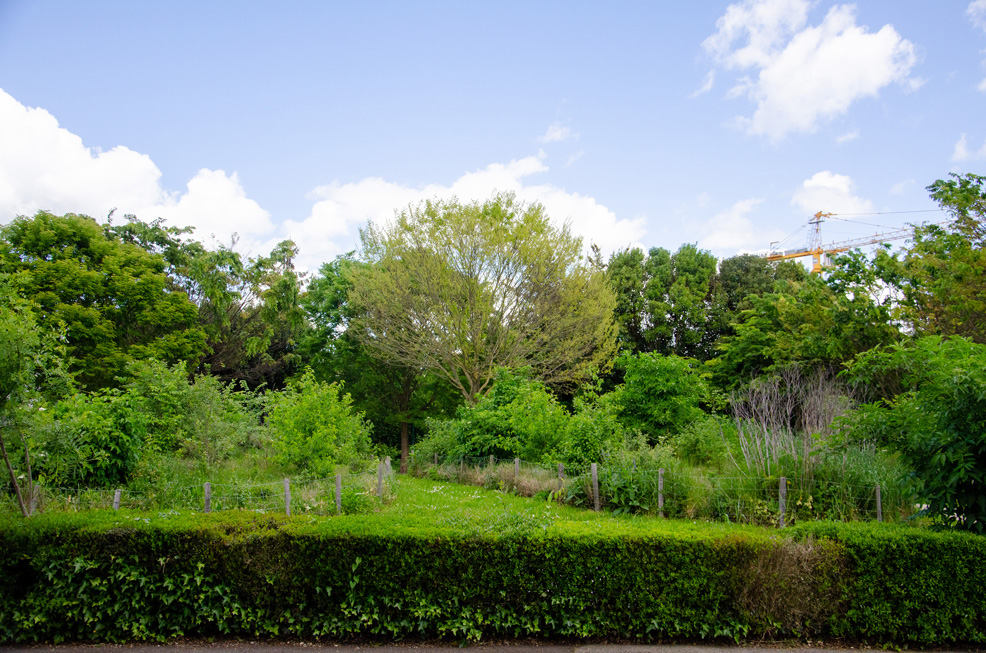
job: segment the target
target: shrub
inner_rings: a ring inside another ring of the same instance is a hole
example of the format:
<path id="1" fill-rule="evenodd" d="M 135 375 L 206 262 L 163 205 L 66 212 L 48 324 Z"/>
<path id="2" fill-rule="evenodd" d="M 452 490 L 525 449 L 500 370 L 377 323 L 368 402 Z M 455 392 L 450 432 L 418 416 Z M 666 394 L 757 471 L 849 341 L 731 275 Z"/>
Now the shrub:
<path id="1" fill-rule="evenodd" d="M 492 388 L 473 407 L 461 406 L 452 420 L 433 420 L 429 423 L 430 435 L 415 448 L 418 454 L 435 454 L 453 459 L 474 457 L 519 458 L 532 462 L 550 462 L 560 459 L 568 415 L 555 398 L 541 382 L 528 378 L 524 372 L 502 369 L 497 372 Z"/>
<path id="2" fill-rule="evenodd" d="M 711 399 L 706 382 L 690 360 L 676 356 L 664 356 L 654 353 L 642 353 L 635 355 L 624 355 L 616 363 L 625 370 L 624 383 L 615 392 L 620 418 L 628 428 L 639 430 L 647 436 L 651 443 L 660 442 L 677 434 L 704 415 L 702 407 Z"/>
<path id="3" fill-rule="evenodd" d="M 919 497 L 927 506 L 926 511 L 940 526 L 986 533 L 986 346 L 961 337 L 946 339 L 930 335 L 910 343 L 866 352 L 855 361 L 849 375 L 856 383 L 895 388 L 900 393 L 856 410 L 841 423 L 842 437 L 849 442 L 868 442 L 896 448 L 920 479 Z"/>
<path id="4" fill-rule="evenodd" d="M 281 461 L 316 476 L 329 476 L 335 472 L 335 467 L 340 464 L 356 465 L 370 453 L 370 427 L 361 413 L 352 411 L 352 398 L 343 392 L 339 383 L 328 384 L 316 381 L 310 368 L 299 379 L 282 393 L 269 393 L 268 423 L 273 433 L 275 449 Z"/>
<path id="5" fill-rule="evenodd" d="M 693 465 L 704 465 L 719 467 L 726 461 L 728 453 L 727 437 L 723 432 L 735 432 L 735 426 L 727 420 L 711 416 L 706 416 L 691 423 L 674 438 L 674 450 L 682 460 Z"/>

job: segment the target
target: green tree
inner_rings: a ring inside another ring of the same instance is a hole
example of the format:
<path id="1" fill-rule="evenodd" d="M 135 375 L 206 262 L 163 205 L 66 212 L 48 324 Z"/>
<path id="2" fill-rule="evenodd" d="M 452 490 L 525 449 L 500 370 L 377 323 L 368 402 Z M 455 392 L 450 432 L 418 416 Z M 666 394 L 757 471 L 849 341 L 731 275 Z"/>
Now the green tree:
<path id="1" fill-rule="evenodd" d="M 164 259 L 130 243 L 126 243 L 90 218 L 72 214 L 58 216 L 41 211 L 32 218 L 18 217 L 0 230 L 0 271 L 9 275 L 19 294 L 34 303 L 38 323 L 48 330 L 64 324 L 68 352 L 72 359 L 70 367 L 83 387 L 90 389 L 112 386 L 129 360 L 155 358 L 169 362 L 187 361 L 193 364 L 203 356 L 206 343 L 205 333 L 197 324 L 196 308 L 185 293 L 171 289 Z"/>
<path id="2" fill-rule="evenodd" d="M 849 378 L 856 384 L 886 388 L 895 387 L 897 392 L 872 404 L 861 407 L 842 421 L 843 436 L 854 441 L 867 441 L 898 450 L 921 481 L 918 498 L 927 505 L 926 511 L 940 525 L 982 533 L 986 531 L 986 346 L 961 337 L 944 338 L 928 336 L 916 340 L 872 350 L 861 355 L 849 369 Z"/>
<path id="3" fill-rule="evenodd" d="M 274 443 L 280 459 L 318 477 L 327 477 L 335 472 L 335 467 L 341 464 L 356 465 L 370 454 L 369 426 L 361 413 L 353 410 L 351 397 L 336 383 L 327 384 L 316 380 L 309 369 L 282 393 L 270 393 L 268 423 L 274 434 Z"/>
<path id="4" fill-rule="evenodd" d="M 873 263 L 876 272 L 898 299 L 896 317 L 917 334 L 938 335 L 961 335 L 986 344 L 986 177 L 969 174 L 961 176 L 953 174 L 949 180 L 938 180 L 928 187 L 932 197 L 952 218 L 947 226 L 932 225 L 916 227 L 912 247 L 898 254 L 880 250 Z"/>
<path id="5" fill-rule="evenodd" d="M 375 441 L 399 446 L 401 454 L 401 473 L 406 472 L 409 457 L 411 426 L 423 428 L 427 418 L 451 413 L 461 400 L 439 376 L 416 368 L 391 364 L 366 349 L 355 333 L 358 326 L 353 323 L 360 310 L 350 302 L 350 270 L 367 265 L 346 255 L 324 264 L 308 286 L 302 304 L 311 327 L 299 342 L 299 354 L 313 370 L 317 380 L 344 383 L 352 396 L 355 408 L 364 413 L 372 424 Z"/>
<path id="6" fill-rule="evenodd" d="M 887 306 L 876 301 L 865 285 L 839 275 L 834 275 L 827 281 L 818 276 L 811 276 L 799 282 L 780 282 L 773 293 L 747 296 L 751 307 L 742 311 L 734 327 L 735 335 L 721 338 L 718 345 L 719 356 L 710 363 L 716 385 L 722 388 L 735 387 L 762 373 L 774 371 L 792 364 L 805 367 L 837 369 L 856 355 L 873 347 L 893 342 L 900 334 L 891 322 L 890 311 Z"/>
<path id="7" fill-rule="evenodd" d="M 351 299 L 362 311 L 355 323 L 361 342 L 390 364 L 432 372 L 444 378 L 471 404 L 488 389 L 498 367 L 530 367 L 537 378 L 552 386 L 577 383 L 592 366 L 608 366 L 615 350 L 614 299 L 603 274 L 584 260 L 581 241 L 566 228 L 553 227 L 540 204 L 520 205 L 512 194 L 498 194 L 486 202 L 428 201 L 399 213 L 391 226 L 370 225 L 361 232 L 365 261 L 370 264 L 353 271 Z"/>
<path id="8" fill-rule="evenodd" d="M 269 255 L 245 259 L 234 249 L 236 240 L 229 246 L 219 245 L 211 250 L 189 236 L 194 228 L 166 226 L 160 218 L 147 224 L 128 214 L 123 224 L 107 226 L 107 230 L 126 243 L 135 245 L 164 258 L 171 291 L 185 293 L 197 307 L 199 324 L 207 336 L 207 348 L 198 368 L 228 382 L 244 381 L 253 386 L 282 387 L 286 377 L 298 370 L 301 362 L 297 352 L 298 340 L 308 331 L 301 305 L 303 276 L 295 270 L 293 262 L 298 248 L 289 239 L 277 244 Z"/>

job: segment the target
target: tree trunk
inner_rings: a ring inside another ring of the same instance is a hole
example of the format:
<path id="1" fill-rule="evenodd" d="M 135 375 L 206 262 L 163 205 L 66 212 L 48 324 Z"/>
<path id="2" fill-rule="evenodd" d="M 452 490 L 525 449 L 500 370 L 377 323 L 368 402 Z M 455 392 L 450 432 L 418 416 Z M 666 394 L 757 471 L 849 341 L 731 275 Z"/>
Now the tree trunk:
<path id="1" fill-rule="evenodd" d="M 408 460 L 409 456 L 409 423 L 406 421 L 401 421 L 401 452 L 400 473 L 405 474 L 407 473 Z"/>

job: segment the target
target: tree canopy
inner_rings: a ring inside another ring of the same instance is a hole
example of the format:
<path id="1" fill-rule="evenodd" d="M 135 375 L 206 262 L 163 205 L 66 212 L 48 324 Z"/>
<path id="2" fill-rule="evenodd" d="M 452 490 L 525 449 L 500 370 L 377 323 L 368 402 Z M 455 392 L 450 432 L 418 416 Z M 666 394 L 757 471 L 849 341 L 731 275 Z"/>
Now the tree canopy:
<path id="1" fill-rule="evenodd" d="M 535 377 L 552 386 L 576 383 L 593 366 L 608 366 L 615 352 L 614 298 L 602 271 L 585 261 L 581 239 L 572 235 L 568 227 L 553 227 L 541 204 L 523 205 L 511 194 L 498 194 L 486 201 L 463 204 L 456 199 L 428 201 L 400 212 L 391 225 L 370 225 L 361 232 L 364 258 L 369 265 L 353 270 L 351 298 L 362 308 L 356 324 L 362 343 L 390 363 L 432 371 L 447 380 L 471 404 L 486 390 L 499 367 L 530 367 Z"/>
<path id="2" fill-rule="evenodd" d="M 84 387 L 92 389 L 110 386 L 131 359 L 154 358 L 171 363 L 181 361 L 195 363 L 205 354 L 206 334 L 197 322 L 197 310 L 186 294 L 170 287 L 164 259 L 135 244 L 127 243 L 89 217 L 71 214 L 60 217 L 41 210 L 32 218 L 20 217 L 0 229 L 0 269 L 10 275 L 12 283 L 21 296 L 35 304 L 38 324 L 50 330 L 64 323 L 68 353 L 73 359 L 70 368 Z"/>

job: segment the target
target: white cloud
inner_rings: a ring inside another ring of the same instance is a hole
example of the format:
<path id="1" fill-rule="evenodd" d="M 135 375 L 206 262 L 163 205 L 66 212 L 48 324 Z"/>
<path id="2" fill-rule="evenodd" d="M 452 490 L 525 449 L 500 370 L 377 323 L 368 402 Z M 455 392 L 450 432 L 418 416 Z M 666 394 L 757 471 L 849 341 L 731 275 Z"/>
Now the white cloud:
<path id="1" fill-rule="evenodd" d="M 820 211 L 838 214 L 867 213 L 874 212 L 874 206 L 871 201 L 854 195 L 855 189 L 855 184 L 849 176 L 837 174 L 827 171 L 817 173 L 803 182 L 802 186 L 793 195 L 791 204 L 799 208 L 806 214 L 812 215 Z"/>
<path id="2" fill-rule="evenodd" d="M 741 251 L 766 246 L 762 235 L 757 232 L 748 216 L 763 200 L 759 198 L 749 198 L 737 202 L 727 209 L 719 213 L 702 225 L 699 243 L 700 248 L 711 250 L 718 255 L 731 255 Z"/>
<path id="3" fill-rule="evenodd" d="M 543 144 L 555 142 L 562 142 L 570 140 L 578 140 L 579 134 L 572 132 L 569 126 L 560 123 L 556 121 L 549 126 L 545 134 L 537 139 L 538 142 Z"/>
<path id="4" fill-rule="evenodd" d="M 643 218 L 618 219 L 614 213 L 591 197 L 569 192 L 549 184 L 528 184 L 526 178 L 549 171 L 542 153 L 502 164 L 494 163 L 482 169 L 464 174 L 449 185 L 431 184 L 421 187 L 411 187 L 377 178 L 368 178 L 345 184 L 335 182 L 319 187 L 310 195 L 315 201 L 310 215 L 304 221 L 287 221 L 283 232 L 301 245 L 300 266 L 311 269 L 356 245 L 358 228 L 370 220 L 379 224 L 389 222 L 396 210 L 415 205 L 426 199 L 456 197 L 463 202 L 488 199 L 494 191 L 513 192 L 523 201 L 542 203 L 556 225 L 568 221 L 574 233 L 583 237 L 585 244 L 596 243 L 607 253 L 637 243 L 645 231 Z"/>
<path id="5" fill-rule="evenodd" d="M 174 226 L 195 226 L 199 238 L 214 233 L 224 241 L 234 231 L 242 234 L 245 246 L 267 238 L 274 228 L 268 213 L 246 195 L 236 174 L 202 169 L 188 184 L 184 194 L 170 193 L 160 186 L 161 173 L 150 157 L 119 145 L 105 152 L 86 146 L 80 137 L 61 127 L 55 117 L 44 109 L 26 107 L 0 89 L 0 201 L 0 222 L 8 222 L 18 215 L 30 215 L 41 209 L 59 213 L 83 213 L 102 220 L 114 207 L 119 214 L 132 213 L 147 221 L 161 216 Z"/>
<path id="6" fill-rule="evenodd" d="M 986 31 L 986 0 L 975 0 L 967 6 L 967 14 L 973 25 Z M 977 87 L 979 91 L 986 93 L 986 78 L 984 78 Z M 986 66 L 986 59 L 982 62 Z"/>
<path id="7" fill-rule="evenodd" d="M 608 252 L 637 242 L 644 233 L 644 218 L 618 219 L 614 213 L 591 197 L 569 192 L 547 183 L 528 183 L 528 178 L 548 171 L 545 152 L 463 174 L 450 185 L 434 184 L 414 188 L 377 178 L 367 178 L 350 184 L 335 182 L 316 188 L 308 197 L 314 202 L 308 219 L 275 225 L 268 211 L 247 196 L 237 173 L 202 168 L 180 193 L 167 191 L 160 184 L 161 173 L 150 157 L 119 145 L 105 153 L 85 145 L 80 137 L 59 126 L 57 120 L 44 109 L 25 107 L 0 89 L 0 217 L 0 223 L 44 209 L 59 213 L 84 213 L 101 220 L 115 207 L 118 214 L 132 213 L 147 221 L 162 216 L 171 226 L 195 226 L 197 238 L 207 239 L 212 235 L 226 243 L 234 232 L 240 235 L 238 250 L 251 255 L 265 253 L 280 239 L 293 238 L 300 248 L 298 266 L 310 269 L 357 245 L 357 228 L 369 219 L 379 222 L 390 220 L 396 210 L 427 198 L 456 196 L 463 201 L 488 199 L 494 191 L 514 191 L 522 201 L 540 201 L 558 224 L 569 220 L 574 232 Z"/>
<path id="8" fill-rule="evenodd" d="M 975 0 L 967 6 L 967 14 L 974 25 L 986 31 L 986 0 Z"/>
<path id="9" fill-rule="evenodd" d="M 857 139 L 860 134 L 858 129 L 850 132 L 845 133 L 841 135 L 836 138 L 836 142 L 840 145 Z"/>
<path id="10" fill-rule="evenodd" d="M 903 193 L 911 186 L 916 185 L 916 180 L 912 179 L 907 179 L 899 182 L 893 185 L 890 189 L 890 194 L 898 195 Z"/>
<path id="11" fill-rule="evenodd" d="M 907 77 L 917 60 L 914 46 L 888 24 L 875 33 L 855 24 L 855 8 L 851 5 L 838 5 L 831 8 L 819 26 L 807 26 L 807 15 L 810 4 L 805 0 L 745 0 L 729 6 L 717 23 L 717 31 L 702 44 L 705 49 L 724 69 L 751 70 L 757 77 L 741 77 L 727 95 L 731 97 L 746 96 L 756 104 L 753 116 L 739 118 L 736 123 L 749 133 L 777 140 L 789 133 L 814 131 L 821 122 L 846 113 L 851 105 L 861 98 L 877 96 L 880 90 L 892 83 L 900 83 L 911 91 L 923 82 Z"/>
<path id="12" fill-rule="evenodd" d="M 986 159 L 986 140 L 983 145 L 978 151 L 971 151 L 968 146 L 967 140 L 967 136 L 964 132 L 955 144 L 951 158 L 952 162 L 962 162 L 982 159 Z"/>
<path id="13" fill-rule="evenodd" d="M 695 98 L 709 91 L 713 88 L 715 79 L 715 70 L 713 69 L 708 72 L 703 82 L 702 86 L 688 96 L 691 98 Z"/>

